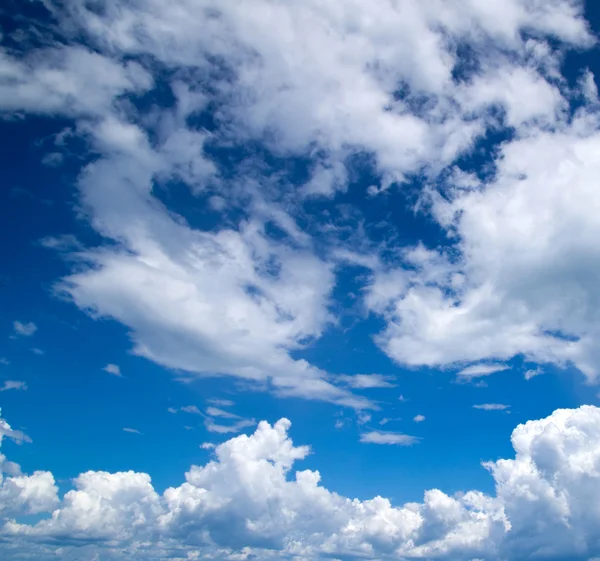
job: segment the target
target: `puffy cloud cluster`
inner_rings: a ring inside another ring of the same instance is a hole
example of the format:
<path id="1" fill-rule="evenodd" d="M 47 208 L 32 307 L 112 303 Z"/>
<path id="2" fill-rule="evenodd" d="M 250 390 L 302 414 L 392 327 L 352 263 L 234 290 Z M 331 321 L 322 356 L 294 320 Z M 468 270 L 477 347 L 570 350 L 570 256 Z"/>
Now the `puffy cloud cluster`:
<path id="1" fill-rule="evenodd" d="M 452 497 L 436 489 L 425 492 L 423 502 L 396 507 L 383 497 L 363 501 L 343 497 L 321 486 L 319 471 L 293 471 L 294 464 L 310 454 L 308 446 L 294 446 L 288 434 L 291 423 L 284 418 L 273 425 L 261 421 L 254 434 L 238 436 L 216 447 L 213 459 L 203 466 L 192 466 L 181 485 L 157 495 L 147 474 L 130 472 L 115 473 L 87 472 L 76 478 L 58 506 L 51 474 L 38 472 L 32 476 L 9 476 L 1 485 L 0 510 L 5 519 L 2 538 L 22 558 L 43 559 L 58 552 L 66 559 L 76 559 L 85 551 L 90 559 L 157 559 L 168 551 L 169 558 L 246 559 L 260 558 L 321 559 L 329 558 L 487 560 L 528 559 L 585 559 L 600 554 L 600 469 L 600 409 L 588 405 L 572 410 L 557 410 L 547 418 L 519 425 L 511 435 L 516 458 L 484 464 L 496 481 L 495 498 L 473 490 Z M 48 511 L 55 507 L 51 516 L 36 523 L 18 522 L 19 513 Z"/>
<path id="2" fill-rule="evenodd" d="M 388 354 L 402 363 L 437 365 L 493 359 L 506 359 L 522 353 L 530 361 L 562 365 L 573 363 L 592 380 L 597 378 L 600 295 L 599 287 L 600 262 L 595 241 L 599 232 L 595 211 L 600 191 L 596 187 L 598 168 L 596 154 L 600 146 L 597 117 L 582 111 L 571 123 L 556 131 L 541 131 L 526 135 L 503 146 L 494 179 L 482 188 L 478 181 L 473 189 L 451 187 L 445 200 L 434 194 L 433 213 L 457 236 L 460 258 L 452 261 L 444 259 L 444 252 L 430 252 L 415 271 L 404 272 L 404 285 L 398 284 L 385 295 L 380 287 L 389 273 L 376 276 L 371 297 L 372 306 L 388 319 L 388 325 L 378 341 Z M 485 364 L 461 371 L 462 376 L 484 375 L 504 368 Z"/>
<path id="3" fill-rule="evenodd" d="M 5 518 L 47 512 L 59 504 L 58 493 L 53 474 L 43 471 L 37 471 L 30 475 L 23 475 L 19 465 L 6 459 L 4 455 L 0 453 L 0 516 Z M 18 443 L 31 441 L 23 432 L 12 429 L 4 419 L 0 418 L 0 446 L 4 438 L 9 438 Z"/>
<path id="4" fill-rule="evenodd" d="M 304 196 L 332 195 L 348 186 L 348 159 L 358 154 L 369 155 L 382 181 L 368 190 L 372 195 L 417 172 L 434 178 L 489 129 L 500 126 L 551 129 L 567 115 L 570 91 L 560 76 L 560 57 L 567 47 L 585 48 L 594 42 L 582 14 L 584 3 L 573 0 L 531 1 L 354 0 L 274 2 L 267 0 L 222 3 L 214 1 L 103 0 L 95 6 L 69 0 L 43 3 L 54 18 L 53 35 L 45 39 L 47 26 L 38 26 L 34 41 L 8 32 L 0 50 L 0 109 L 5 116 L 33 113 L 70 118 L 74 125 L 56 136 L 51 160 L 60 163 L 70 139 L 85 139 L 93 156 L 79 177 L 80 201 L 93 227 L 112 244 L 96 250 L 80 251 L 76 272 L 61 285 L 61 291 L 88 313 L 118 320 L 129 328 L 136 352 L 167 367 L 204 375 L 233 375 L 283 394 L 323 399 L 360 408 L 371 405 L 312 365 L 291 357 L 336 321 L 330 312 L 336 264 L 327 259 L 297 222 Z M 585 158 L 593 152 L 591 142 L 580 137 L 577 171 L 552 174 L 555 196 L 545 214 L 547 230 L 539 239 L 539 252 L 549 252 L 547 264 L 532 263 L 507 210 L 521 211 L 524 226 L 545 184 L 542 170 L 567 158 L 564 152 L 583 126 L 575 124 L 568 130 L 523 138 L 505 148 L 498 178 L 484 192 L 464 190 L 465 178 L 445 203 L 436 199 L 433 211 L 444 226 L 456 230 L 464 258 L 459 266 L 435 255 L 418 266 L 427 270 L 416 277 L 379 268 L 366 304 L 389 323 L 378 343 L 392 358 L 407 364 L 442 364 L 524 353 L 536 360 L 573 361 L 592 376 L 594 314 L 593 275 L 582 289 L 578 277 L 592 271 L 583 248 L 552 243 L 569 226 L 549 214 L 562 212 L 561 184 L 595 174 Z M 254 143 L 278 157 L 292 156 L 309 162 L 303 186 L 281 173 L 272 176 L 250 155 L 240 164 L 219 161 L 209 149 L 244 148 Z M 220 226 L 198 229 L 160 201 L 161 187 L 181 182 L 208 204 L 203 207 Z M 576 303 L 548 304 L 548 299 L 574 287 L 582 299 L 570 292 Z M 591 107 L 595 104 L 593 77 L 587 73 L 580 86 Z M 536 273 L 547 289 L 529 291 L 527 282 Z M 562 250 L 580 265 L 562 271 Z M 576 345 L 555 335 L 560 331 L 586 339 Z M 574 237 L 571 245 L 590 247 L 582 236 Z M 568 307 L 570 319 L 555 319 Z M 548 272 L 564 280 L 554 285 Z M 594 226 L 584 221 L 590 237 Z"/>

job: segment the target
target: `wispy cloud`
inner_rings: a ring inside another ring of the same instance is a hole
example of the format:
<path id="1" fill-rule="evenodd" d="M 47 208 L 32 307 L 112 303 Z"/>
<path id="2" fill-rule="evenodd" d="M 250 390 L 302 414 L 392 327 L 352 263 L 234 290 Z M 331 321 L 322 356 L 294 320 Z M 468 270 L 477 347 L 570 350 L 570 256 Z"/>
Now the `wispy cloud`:
<path id="1" fill-rule="evenodd" d="M 124 432 L 131 433 L 140 435 L 144 434 L 143 433 L 136 429 L 128 428 L 124 428 L 122 429 Z"/>
<path id="2" fill-rule="evenodd" d="M 536 368 L 527 370 L 524 374 L 524 378 L 528 381 L 535 377 L 536 377 L 543 374 L 543 369 L 540 367 Z"/>
<path id="3" fill-rule="evenodd" d="M 353 388 L 358 389 L 383 388 L 391 388 L 396 386 L 396 384 L 392 383 L 396 379 L 392 376 L 388 376 L 379 374 L 357 374 L 355 375 L 341 375 L 337 376 L 337 379 Z"/>
<path id="4" fill-rule="evenodd" d="M 14 321 L 13 325 L 14 331 L 17 335 L 21 336 L 28 337 L 32 336 L 37 330 L 37 326 L 33 322 L 23 323 L 19 321 Z"/>
<path id="5" fill-rule="evenodd" d="M 28 388 L 27 384 L 24 381 L 6 380 L 0 389 L 0 391 L 17 390 L 27 390 Z"/>
<path id="6" fill-rule="evenodd" d="M 233 401 L 225 399 L 211 398 L 206 400 L 208 404 L 209 403 L 217 407 L 230 407 L 236 404 Z"/>
<path id="7" fill-rule="evenodd" d="M 211 406 L 206 409 L 207 416 L 230 419 L 237 419 L 241 418 L 238 415 L 228 412 L 216 407 Z"/>
<path id="8" fill-rule="evenodd" d="M 488 411 L 500 411 L 507 410 L 511 407 L 510 406 L 505 404 L 491 403 L 484 403 L 486 404 L 481 404 L 473 405 L 474 408 L 477 409 Z"/>
<path id="9" fill-rule="evenodd" d="M 184 412 L 193 414 L 202 415 L 201 411 L 197 406 L 193 405 L 187 405 L 189 406 L 184 406 L 179 409 Z"/>
<path id="10" fill-rule="evenodd" d="M 485 364 L 478 364 L 467 367 L 460 371 L 457 375 L 459 379 L 467 380 L 475 378 L 488 376 L 498 372 L 508 370 L 510 367 L 506 365 L 497 363 L 493 364 Z"/>
<path id="11" fill-rule="evenodd" d="M 360 434 L 360 442 L 365 443 L 388 445 L 410 446 L 416 444 L 420 439 L 416 437 L 400 433 L 377 431 L 371 431 L 371 432 Z"/>
<path id="12" fill-rule="evenodd" d="M 210 432 L 222 434 L 237 433 L 246 428 L 256 425 L 256 421 L 253 419 L 243 419 L 231 425 L 222 425 L 215 423 L 212 419 L 208 418 L 205 421 L 205 428 Z"/>

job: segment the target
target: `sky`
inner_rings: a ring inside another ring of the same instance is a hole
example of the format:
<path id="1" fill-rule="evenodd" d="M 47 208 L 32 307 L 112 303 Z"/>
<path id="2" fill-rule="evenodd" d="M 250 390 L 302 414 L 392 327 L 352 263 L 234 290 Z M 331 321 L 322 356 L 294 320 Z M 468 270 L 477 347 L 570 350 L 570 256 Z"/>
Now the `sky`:
<path id="1" fill-rule="evenodd" d="M 5 0 L 0 8 L 0 445 L 0 557 L 4 560 L 139 561 L 211 559 L 217 561 L 289 560 L 596 561 L 600 558 L 600 363 L 600 95 L 600 7 L 577 0 L 228 0 L 31 0 Z"/>

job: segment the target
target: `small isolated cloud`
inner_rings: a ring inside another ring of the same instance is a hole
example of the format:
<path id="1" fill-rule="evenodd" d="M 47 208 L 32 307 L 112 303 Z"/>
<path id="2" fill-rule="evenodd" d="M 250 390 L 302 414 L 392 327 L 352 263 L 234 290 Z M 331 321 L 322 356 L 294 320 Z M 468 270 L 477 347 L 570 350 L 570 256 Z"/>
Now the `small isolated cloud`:
<path id="1" fill-rule="evenodd" d="M 5 365 L 9 365 L 10 363 L 7 358 L 1 357 L 0 358 L 0 364 Z"/>
<path id="2" fill-rule="evenodd" d="M 21 381 L 7 380 L 7 382 L 6 380 L 1 388 L 0 386 L 0 391 L 15 390 L 27 390 L 28 388 L 27 384 L 25 382 Z"/>
<path id="3" fill-rule="evenodd" d="M 391 422 L 401 421 L 402 419 L 398 417 L 394 418 L 387 418 L 387 417 L 380 420 L 379 423 L 382 426 L 389 424 Z"/>
<path id="4" fill-rule="evenodd" d="M 354 375 L 341 375 L 336 378 L 351 387 L 357 389 L 384 388 L 390 388 L 395 387 L 396 384 L 391 383 L 396 379 L 392 376 L 388 376 L 379 374 L 358 374 Z"/>
<path id="5" fill-rule="evenodd" d="M 334 426 L 335 429 L 340 430 L 344 427 L 345 423 L 344 420 L 340 419 L 337 419 Z"/>
<path id="6" fill-rule="evenodd" d="M 33 335 L 37 330 L 37 326 L 33 322 L 23 323 L 18 321 L 14 321 L 13 325 L 14 331 L 17 335 L 28 337 Z"/>
<path id="7" fill-rule="evenodd" d="M 39 355 L 44 355 L 45 353 L 44 351 L 38 348 L 32 348 L 31 350 L 34 354 Z"/>
<path id="8" fill-rule="evenodd" d="M 359 412 L 357 416 L 357 420 L 358 424 L 362 425 L 367 423 L 371 421 L 373 416 L 369 413 L 365 412 Z"/>
<path id="9" fill-rule="evenodd" d="M 250 427 L 256 425 L 256 421 L 253 419 L 248 419 L 250 420 L 243 419 L 231 425 L 220 425 L 216 423 L 211 419 L 206 419 L 205 424 L 206 429 L 210 432 L 221 434 L 237 433 L 245 428 Z"/>
<path id="10" fill-rule="evenodd" d="M 194 427 L 186 425 L 186 426 L 183 427 L 184 429 L 190 431 L 188 430 L 193 430 Z"/>
<path id="11" fill-rule="evenodd" d="M 214 417 L 230 419 L 239 419 L 239 416 L 229 412 L 223 410 L 216 407 L 210 407 L 206 408 L 206 412 L 209 416 Z"/>
<path id="12" fill-rule="evenodd" d="M 208 403 L 217 407 L 230 407 L 236 404 L 231 400 L 223 399 L 212 398 L 207 400 L 207 404 Z"/>
<path id="13" fill-rule="evenodd" d="M 112 364 L 108 364 L 102 369 L 106 372 L 110 374 L 115 376 L 122 377 L 122 374 L 118 365 Z"/>
<path id="14" fill-rule="evenodd" d="M 180 408 L 180 410 L 184 412 L 193 414 L 202 415 L 202 413 L 197 406 L 193 405 L 188 405 L 190 406 L 185 406 Z"/>
<path id="15" fill-rule="evenodd" d="M 420 415 L 416 415 L 413 419 L 413 421 L 417 423 L 421 423 L 421 422 L 425 421 L 426 417 L 424 415 L 418 414 Z"/>
<path id="16" fill-rule="evenodd" d="M 125 432 L 141 435 L 144 434 L 139 431 L 140 430 L 129 428 L 123 428 L 122 430 Z"/>
<path id="17" fill-rule="evenodd" d="M 470 366 L 465 368 L 457 374 L 459 379 L 468 380 L 475 378 L 487 376 L 502 371 L 509 369 L 509 366 L 502 364 L 482 364 L 484 363 Z"/>
<path id="18" fill-rule="evenodd" d="M 177 413 L 177 409 L 172 407 L 169 407 L 167 410 L 168 412 L 173 414 Z"/>
<path id="19" fill-rule="evenodd" d="M 476 409 L 490 411 L 500 411 L 509 409 L 510 407 L 509 405 L 494 403 L 488 403 L 484 404 L 479 404 L 472 406 Z"/>
<path id="20" fill-rule="evenodd" d="M 532 369 L 527 370 L 524 374 L 525 381 L 526 380 L 530 380 L 535 377 L 540 375 L 543 374 L 543 370 L 539 367 L 538 368 Z"/>
<path id="21" fill-rule="evenodd" d="M 390 445 L 410 446 L 418 442 L 419 438 L 405 434 L 390 432 L 376 431 L 360 434 L 360 442 L 364 443 L 368 443 Z"/>
<path id="22" fill-rule="evenodd" d="M 205 442 L 200 445 L 200 449 L 209 450 L 213 449 L 217 446 L 214 444 L 209 442 Z"/>
<path id="23" fill-rule="evenodd" d="M 407 397 L 406 399 L 402 394 L 398 397 L 398 401 L 403 402 L 404 402 L 408 401 Z"/>

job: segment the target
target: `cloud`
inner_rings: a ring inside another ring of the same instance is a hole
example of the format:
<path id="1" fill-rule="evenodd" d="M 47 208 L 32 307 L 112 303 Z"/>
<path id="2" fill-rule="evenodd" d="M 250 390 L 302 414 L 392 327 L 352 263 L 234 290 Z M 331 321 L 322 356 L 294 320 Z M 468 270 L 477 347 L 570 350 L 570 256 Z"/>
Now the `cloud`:
<path id="1" fill-rule="evenodd" d="M 207 402 L 217 407 L 230 407 L 236 404 L 231 400 L 221 399 L 212 398 L 207 400 Z"/>
<path id="2" fill-rule="evenodd" d="M 201 450 L 202 449 L 207 450 L 211 450 L 216 448 L 216 445 L 212 443 L 208 442 L 205 442 L 200 445 Z"/>
<path id="3" fill-rule="evenodd" d="M 187 405 L 189 406 L 184 406 L 179 409 L 184 412 L 193 414 L 202 415 L 202 413 L 198 407 L 194 405 Z"/>
<path id="4" fill-rule="evenodd" d="M 486 364 L 482 363 L 482 364 L 473 365 L 465 368 L 459 372 L 458 371 L 457 377 L 464 379 L 469 379 L 481 377 L 488 376 L 495 373 L 506 370 L 510 368 L 509 366 L 501 364 Z"/>
<path id="5" fill-rule="evenodd" d="M 362 433 L 360 436 L 360 442 L 366 443 L 379 444 L 410 446 L 418 442 L 420 440 L 416 437 L 400 433 L 377 431 L 373 431 L 366 433 Z"/>
<path id="6" fill-rule="evenodd" d="M 141 435 L 143 434 L 139 431 L 140 430 L 129 428 L 123 428 L 122 430 L 125 432 Z"/>
<path id="7" fill-rule="evenodd" d="M 239 419 L 239 416 L 229 412 L 223 410 L 216 407 L 210 407 L 206 408 L 206 414 L 212 417 L 217 417 L 229 419 Z"/>
<path id="8" fill-rule="evenodd" d="M 237 433 L 246 428 L 251 427 L 256 425 L 256 421 L 253 419 L 242 419 L 232 424 L 228 425 L 222 425 L 214 422 L 214 420 L 210 418 L 207 418 L 204 423 L 205 428 L 210 432 L 222 434 L 226 434 Z"/>
<path id="9" fill-rule="evenodd" d="M 413 418 L 413 421 L 417 423 L 421 423 L 421 422 L 425 421 L 426 417 L 423 415 L 419 415 L 421 414 L 417 415 Z"/>
<path id="10" fill-rule="evenodd" d="M 487 403 L 485 404 L 481 404 L 473 405 L 474 408 L 477 409 L 489 411 L 500 411 L 507 410 L 511 407 L 509 405 L 493 403 Z"/>
<path id="11" fill-rule="evenodd" d="M 27 390 L 28 388 L 27 384 L 22 381 L 6 380 L 0 388 L 0 392 L 10 390 Z"/>
<path id="12" fill-rule="evenodd" d="M 106 372 L 110 374 L 114 375 L 118 377 L 122 377 L 122 374 L 118 365 L 112 364 L 108 364 L 102 369 Z"/>
<path id="13" fill-rule="evenodd" d="M 13 325 L 14 331 L 17 335 L 28 337 L 32 336 L 37 330 L 37 326 L 32 322 L 22 323 L 18 321 L 14 321 Z"/>
<path id="14" fill-rule="evenodd" d="M 527 370 L 524 374 L 525 381 L 526 380 L 530 380 L 535 377 L 543 374 L 544 373 L 542 368 L 538 367 L 539 368 L 531 369 Z"/>
<path id="15" fill-rule="evenodd" d="M 45 354 L 46 353 L 42 350 L 38 348 L 32 348 L 31 351 L 35 354 L 40 356 Z"/>
<path id="16" fill-rule="evenodd" d="M 337 379 L 347 384 L 353 388 L 359 389 L 380 388 L 389 388 L 397 386 L 391 382 L 395 380 L 395 377 L 378 374 L 356 374 L 354 375 L 341 375 L 337 376 Z"/>
<path id="17" fill-rule="evenodd" d="M 203 557 L 253 555 L 259 558 L 294 559 L 301 553 L 314 559 L 356 557 L 403 559 L 417 558 L 465 561 L 476 559 L 571 559 L 581 561 L 600 555 L 599 514 L 593 507 L 600 499 L 596 465 L 599 460 L 600 409 L 589 405 L 571 410 L 558 410 L 548 417 L 516 426 L 511 438 L 516 456 L 484 464 L 495 481 L 496 496 L 470 491 L 451 496 L 436 489 L 424 492 L 423 502 L 394 506 L 383 496 L 363 501 L 344 497 L 322 487 L 318 471 L 293 471 L 293 465 L 311 453 L 308 446 L 295 446 L 289 436 L 290 422 L 284 419 L 273 425 L 261 421 L 253 434 L 237 436 L 215 447 L 213 459 L 203 466 L 191 466 L 184 483 L 159 495 L 154 489 L 148 474 L 131 472 L 110 473 L 90 471 L 74 479 L 74 489 L 67 492 L 59 505 L 51 474 L 40 471 L 37 476 L 6 477 L 0 488 L 0 497 L 11 497 L 2 532 L 4 541 L 17 549 L 22 559 L 49 558 L 60 550 L 62 558 L 74 560 L 84 546 L 88 557 L 112 555 L 111 559 L 146 559 L 171 553 L 171 557 L 184 558 L 192 547 Z M 15 521 L 12 515 L 25 509 L 53 514 L 28 523 Z M 39 489 L 35 496 L 24 490 Z"/>
<path id="18" fill-rule="evenodd" d="M 178 410 L 176 408 L 170 407 L 167 410 L 168 412 L 173 414 L 177 413 Z"/>
<path id="19" fill-rule="evenodd" d="M 0 110 L 9 117 L 30 114 L 73 119 L 72 135 L 95 156 L 78 174 L 80 209 L 106 245 L 71 250 L 72 272 L 55 290 L 94 318 L 114 318 L 129 329 L 135 353 L 171 369 L 201 376 L 235 376 L 277 394 L 324 400 L 361 409 L 373 406 L 368 400 L 334 384 L 328 373 L 294 356 L 336 322 L 331 311 L 337 264 L 297 219 L 305 197 L 331 196 L 349 187 L 349 164 L 356 156 L 368 154 L 378 179 L 374 191 L 383 192 L 419 173 L 435 179 L 490 129 L 552 124 L 565 110 L 566 89 L 555 75 L 564 49 L 590 47 L 594 42 L 578 3 L 555 0 L 550 11 L 542 2 L 472 2 L 335 2 L 329 9 L 316 2 L 293 1 L 274 7 L 270 1 L 254 0 L 248 4 L 179 0 L 168 6 L 152 0 L 132 4 L 116 0 L 100 10 L 69 0 L 53 6 L 53 37 L 38 36 L 28 52 L 0 51 L 4 80 L 0 89 Z M 495 301 L 467 282 L 460 310 L 446 300 L 445 262 L 456 280 L 454 262 L 431 258 L 426 264 L 412 263 L 410 271 L 428 269 L 421 282 L 409 282 L 408 275 L 379 271 L 367 299 L 369 308 L 384 317 L 388 326 L 377 342 L 393 359 L 410 364 L 447 364 L 522 352 L 517 301 L 507 307 L 511 333 L 489 326 L 490 338 L 479 327 L 491 324 L 485 312 Z M 284 172 L 270 174 L 247 160 L 223 174 L 210 149 L 246 146 L 258 143 L 277 158 L 309 159 L 305 186 Z M 180 181 L 219 218 L 230 208 L 240 211 L 240 219 L 220 221 L 214 229 L 200 229 L 156 197 L 155 186 Z M 464 215 L 463 225 L 469 221 L 468 196 L 453 196 L 450 209 L 434 206 L 435 217 Z M 218 106 L 212 130 L 194 126 L 194 118 Z M 459 268 L 464 272 L 483 271 L 472 279 L 492 278 L 475 263 Z M 458 227 L 468 256 L 474 236 Z M 486 307 L 465 314 L 465 303 L 486 302 Z M 465 68 L 457 44 L 469 52 L 469 68 Z M 147 93 L 157 100 L 148 109 L 139 99 Z M 171 92 L 173 104 L 162 103 L 158 91 Z M 157 67 L 174 70 L 165 76 Z M 412 336 L 402 332 L 410 324 Z"/>

